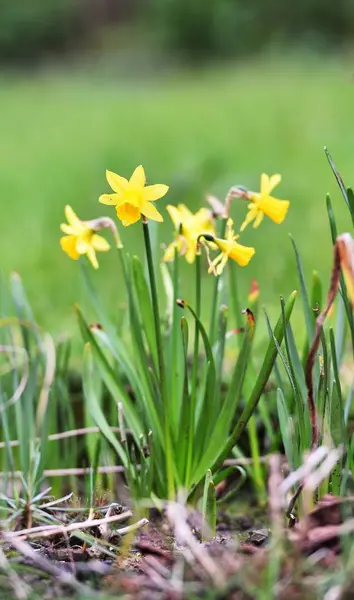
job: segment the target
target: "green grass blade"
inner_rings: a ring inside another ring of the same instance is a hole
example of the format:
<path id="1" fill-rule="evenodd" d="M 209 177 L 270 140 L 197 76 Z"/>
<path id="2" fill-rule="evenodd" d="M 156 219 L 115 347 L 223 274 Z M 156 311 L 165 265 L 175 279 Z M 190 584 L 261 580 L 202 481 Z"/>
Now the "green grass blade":
<path id="1" fill-rule="evenodd" d="M 138 256 L 133 256 L 132 261 L 132 267 L 133 279 L 135 286 L 136 301 L 141 317 L 141 325 L 145 333 L 148 345 L 153 361 L 155 367 L 156 369 L 158 361 L 157 357 L 156 338 L 154 328 L 153 311 L 150 293 L 148 285 L 144 275 L 144 271 Z"/>
<path id="2" fill-rule="evenodd" d="M 296 444 L 294 426 L 293 420 L 287 406 L 282 390 L 278 387 L 277 394 L 277 407 L 279 423 L 282 439 L 286 456 L 291 469 L 294 470 L 299 466 L 299 453 Z"/>
<path id="3" fill-rule="evenodd" d="M 88 404 L 89 410 L 92 417 L 102 433 L 117 453 L 121 461 L 123 466 L 127 468 L 128 464 L 127 456 L 121 445 L 112 431 L 106 419 L 101 407 L 98 399 L 97 388 L 99 385 L 99 381 L 97 378 L 97 373 L 94 360 L 93 349 L 89 342 L 85 346 L 83 361 L 83 387 L 85 399 Z"/>
<path id="4" fill-rule="evenodd" d="M 271 373 L 275 362 L 278 351 L 273 339 L 271 339 L 268 346 L 260 371 L 254 386 L 253 390 L 231 435 L 212 470 L 213 472 L 229 453 L 238 441 L 256 407 Z M 284 335 L 284 325 L 282 315 L 280 315 L 274 330 L 274 336 L 279 346 L 281 345 Z M 295 291 L 290 294 L 285 305 L 285 313 L 286 325 L 290 319 L 295 302 L 297 292 Z"/>
<path id="5" fill-rule="evenodd" d="M 215 486 L 212 478 L 212 474 L 209 469 L 206 474 L 204 488 L 202 507 L 202 540 L 203 542 L 211 539 L 215 537 L 216 531 L 216 501 Z"/>
<path id="6" fill-rule="evenodd" d="M 347 189 L 340 174 L 339 173 L 327 148 L 325 146 L 324 150 L 328 161 L 330 165 L 339 187 L 342 193 L 344 199 L 350 212 L 353 224 L 354 224 L 354 212 L 353 208 L 354 204 L 353 200 L 354 200 L 351 188 L 349 194 Z"/>
<path id="7" fill-rule="evenodd" d="M 124 408 L 124 413 L 129 427 L 132 431 L 137 443 L 140 435 L 144 430 L 142 423 L 137 413 L 134 405 L 127 393 L 122 384 L 117 378 L 112 368 L 89 327 L 86 322 L 79 307 L 75 306 L 78 317 L 81 330 L 85 341 L 90 343 L 93 355 L 98 366 L 103 380 L 111 394 L 117 404 L 121 402 Z"/>

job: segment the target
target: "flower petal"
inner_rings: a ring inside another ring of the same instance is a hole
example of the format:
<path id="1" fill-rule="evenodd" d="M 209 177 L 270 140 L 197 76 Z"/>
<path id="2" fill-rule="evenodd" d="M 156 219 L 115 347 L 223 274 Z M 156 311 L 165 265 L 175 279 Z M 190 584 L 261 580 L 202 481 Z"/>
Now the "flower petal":
<path id="1" fill-rule="evenodd" d="M 255 205 L 253 205 L 249 210 L 248 214 L 247 214 L 245 219 L 240 228 L 240 231 L 243 232 L 249 223 L 251 223 L 256 217 L 258 213 L 257 206 Z"/>
<path id="2" fill-rule="evenodd" d="M 163 218 L 162 216 L 157 210 L 154 205 L 146 201 L 140 209 L 140 211 L 146 218 L 159 222 L 163 222 Z"/>
<path id="3" fill-rule="evenodd" d="M 129 183 L 127 179 L 115 173 L 108 170 L 106 170 L 106 177 L 107 181 L 115 193 L 121 194 L 126 190 L 129 188 Z"/>
<path id="4" fill-rule="evenodd" d="M 189 242 L 185 254 L 186 261 L 190 264 L 194 263 L 195 262 L 196 254 L 196 242 L 191 242 L 193 241 Z"/>
<path id="5" fill-rule="evenodd" d="M 73 210 L 70 205 L 66 205 L 65 210 L 65 215 L 68 222 L 71 227 L 76 231 L 81 231 L 84 227 L 82 221 L 78 218 L 76 214 Z"/>
<path id="6" fill-rule="evenodd" d="M 178 248 L 177 240 L 174 240 L 173 242 L 169 244 L 164 253 L 163 260 L 165 262 L 173 262 L 173 261 L 175 257 L 175 249 L 179 249 Z"/>
<path id="7" fill-rule="evenodd" d="M 107 251 L 110 249 L 110 245 L 106 239 L 100 235 L 94 234 L 92 237 L 91 243 L 94 249 L 98 251 Z"/>
<path id="8" fill-rule="evenodd" d="M 99 266 L 94 248 L 91 246 L 89 246 L 87 252 L 87 256 L 93 267 L 93 268 L 98 269 L 99 267 Z"/>
<path id="9" fill-rule="evenodd" d="M 182 215 L 178 207 L 172 205 L 168 205 L 167 204 L 166 209 L 176 229 L 178 230 L 181 224 L 182 220 Z"/>
<path id="10" fill-rule="evenodd" d="M 99 197 L 99 202 L 105 205 L 112 205 L 116 206 L 124 202 L 124 195 L 115 193 L 113 194 L 104 194 Z"/>
<path id="11" fill-rule="evenodd" d="M 146 180 L 145 173 L 144 169 L 142 165 L 139 165 L 134 171 L 129 181 L 130 186 L 134 187 L 135 188 L 142 188 L 145 186 Z"/>
<path id="12" fill-rule="evenodd" d="M 136 222 L 140 219 L 140 210 L 136 207 L 129 203 L 125 203 L 116 207 L 116 212 L 118 217 L 122 222 L 124 226 L 128 226 Z"/>
<path id="13" fill-rule="evenodd" d="M 279 174 L 275 174 L 269 177 L 269 187 L 270 185 L 269 193 L 271 193 L 274 188 L 281 182 L 281 175 Z"/>
<path id="14" fill-rule="evenodd" d="M 70 235 L 74 235 L 75 233 L 75 232 L 74 228 L 69 225 L 63 223 L 63 224 L 60 225 L 60 228 L 62 232 L 67 234 Z"/>
<path id="15" fill-rule="evenodd" d="M 81 238 L 77 239 L 76 246 L 77 252 L 81 255 L 85 254 L 88 252 L 90 245 L 88 241 L 84 239 L 79 239 Z"/>
<path id="16" fill-rule="evenodd" d="M 219 262 L 219 263 L 216 268 L 216 272 L 219 276 L 222 272 L 228 261 L 229 257 L 227 254 L 224 254 Z"/>
<path id="17" fill-rule="evenodd" d="M 270 193 L 270 179 L 268 175 L 264 173 L 262 173 L 261 178 L 260 191 L 261 195 L 268 196 Z"/>
<path id="18" fill-rule="evenodd" d="M 67 235 L 69 236 L 65 236 L 60 239 L 60 244 L 62 249 L 68 256 L 74 260 L 78 260 L 79 256 L 80 256 L 76 248 L 76 240 L 77 240 L 76 236 L 72 235 Z"/>
<path id="19" fill-rule="evenodd" d="M 155 201 L 165 196 L 169 189 L 169 186 L 162 184 L 156 184 L 154 185 L 146 186 L 143 191 L 143 196 L 145 201 Z"/>
<path id="20" fill-rule="evenodd" d="M 261 211 L 259 211 L 257 215 L 253 224 L 253 228 L 258 228 L 262 221 L 264 217 L 264 213 Z"/>

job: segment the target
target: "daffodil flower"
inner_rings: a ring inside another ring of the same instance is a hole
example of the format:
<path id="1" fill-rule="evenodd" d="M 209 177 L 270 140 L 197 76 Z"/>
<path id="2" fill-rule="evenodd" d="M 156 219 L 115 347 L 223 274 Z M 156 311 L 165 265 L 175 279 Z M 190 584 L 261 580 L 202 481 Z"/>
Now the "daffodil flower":
<path id="1" fill-rule="evenodd" d="M 263 173 L 261 176 L 261 189 L 259 194 L 257 193 L 249 192 L 245 196 L 251 199 L 251 203 L 248 206 L 249 211 L 244 222 L 241 226 L 240 231 L 244 231 L 248 224 L 254 221 L 253 227 L 257 229 L 266 214 L 275 223 L 280 224 L 285 218 L 290 204 L 289 201 L 276 199 L 270 195 L 272 191 L 281 181 L 281 177 L 278 173 L 270 177 Z"/>
<path id="2" fill-rule="evenodd" d="M 194 215 L 185 205 L 181 204 L 177 206 L 168 205 L 166 208 L 177 232 L 176 238 L 166 249 L 163 260 L 166 262 L 170 262 L 174 260 L 176 250 L 180 256 L 185 256 L 187 262 L 191 264 L 195 261 L 198 238 L 201 233 L 215 234 L 214 227 L 210 211 L 205 208 L 201 208 Z"/>
<path id="3" fill-rule="evenodd" d="M 74 260 L 78 260 L 80 256 L 86 254 L 93 267 L 96 269 L 99 267 L 96 255 L 96 251 L 108 251 L 110 247 L 109 243 L 101 236 L 96 233 L 97 230 L 102 229 L 102 226 L 111 226 L 107 223 L 111 219 L 99 219 L 92 221 L 83 221 L 79 219 L 71 207 L 68 204 L 65 208 L 65 214 L 68 224 L 64 223 L 60 226 L 61 230 L 67 235 L 63 236 L 60 240 L 60 244 L 62 249 L 68 256 Z M 105 225 L 102 224 L 105 220 Z"/>
<path id="4" fill-rule="evenodd" d="M 251 259 L 255 253 L 255 249 L 252 247 L 248 247 L 240 244 L 236 241 L 239 237 L 239 235 L 235 235 L 233 225 L 233 220 L 229 218 L 227 222 L 225 239 L 206 237 L 207 241 L 212 242 L 222 251 L 210 264 L 209 273 L 212 272 L 216 275 L 220 275 L 222 272 L 229 258 L 237 262 L 241 266 L 247 266 Z"/>
<path id="5" fill-rule="evenodd" d="M 143 166 L 138 166 L 133 173 L 129 180 L 112 172 L 107 170 L 106 175 L 107 180 L 114 193 L 110 194 L 104 194 L 100 196 L 99 202 L 106 205 L 115 205 L 117 215 L 125 227 L 138 221 L 142 215 L 147 218 L 155 221 L 162 222 L 163 218 L 152 203 L 165 195 L 169 189 L 167 185 L 159 184 L 146 186 L 146 178 Z"/>

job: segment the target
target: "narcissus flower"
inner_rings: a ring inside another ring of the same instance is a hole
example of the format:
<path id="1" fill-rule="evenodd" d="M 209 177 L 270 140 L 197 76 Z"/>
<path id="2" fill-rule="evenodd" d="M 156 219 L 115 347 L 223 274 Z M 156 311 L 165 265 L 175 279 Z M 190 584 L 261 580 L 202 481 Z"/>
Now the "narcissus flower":
<path id="1" fill-rule="evenodd" d="M 110 246 L 106 239 L 96 233 L 96 231 L 105 227 L 111 227 L 111 220 L 103 218 L 90 221 L 83 221 L 79 219 L 71 207 L 67 205 L 65 208 L 65 214 L 68 224 L 64 223 L 60 226 L 61 230 L 67 235 L 63 236 L 60 240 L 61 247 L 66 254 L 74 260 L 78 260 L 80 256 L 86 254 L 92 265 L 96 269 L 99 267 L 96 255 L 96 251 L 108 251 Z"/>
<path id="2" fill-rule="evenodd" d="M 247 266 L 251 259 L 255 253 L 255 249 L 252 247 L 248 247 L 240 244 L 236 241 L 239 237 L 239 235 L 235 235 L 233 225 L 233 220 L 229 218 L 227 222 L 225 239 L 206 237 L 207 241 L 211 241 L 222 251 L 210 264 L 209 273 L 212 272 L 216 275 L 220 275 L 222 272 L 229 258 L 237 262 L 241 266 Z"/>
<path id="3" fill-rule="evenodd" d="M 185 205 L 181 204 L 177 206 L 168 205 L 166 208 L 177 232 L 176 238 L 166 249 L 163 260 L 169 262 L 174 260 L 176 249 L 180 256 L 183 255 L 188 263 L 193 263 L 195 260 L 198 237 L 203 233 L 215 235 L 214 225 L 212 219 L 211 212 L 205 208 L 201 208 L 194 215 Z"/>
<path id="4" fill-rule="evenodd" d="M 162 222 L 163 218 L 152 203 L 165 195 L 169 189 L 167 185 L 159 184 L 146 186 L 146 178 L 143 166 L 138 166 L 133 173 L 129 180 L 110 171 L 106 170 L 106 178 L 114 193 L 101 195 L 99 199 L 100 203 L 115 206 L 117 215 L 125 227 L 138 221 L 142 215 L 151 220 Z"/>
<path id="5" fill-rule="evenodd" d="M 285 219 L 290 203 L 286 200 L 281 200 L 274 198 L 270 195 L 272 191 L 281 181 L 281 177 L 278 173 L 270 177 L 263 173 L 261 176 L 261 188 L 260 193 L 249 192 L 241 196 L 252 200 L 248 207 L 249 211 L 244 222 L 241 226 L 240 231 L 244 230 L 250 222 L 254 221 L 253 227 L 257 229 L 266 214 L 273 222 L 279 224 Z"/>

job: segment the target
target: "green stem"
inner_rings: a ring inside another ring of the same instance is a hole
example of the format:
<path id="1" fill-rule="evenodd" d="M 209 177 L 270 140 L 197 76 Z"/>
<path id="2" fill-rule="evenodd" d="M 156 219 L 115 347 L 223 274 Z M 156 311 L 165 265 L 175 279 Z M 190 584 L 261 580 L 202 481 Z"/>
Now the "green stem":
<path id="1" fill-rule="evenodd" d="M 229 287 L 230 301 L 233 310 L 236 327 L 240 329 L 243 327 L 243 322 L 239 300 L 238 293 L 237 277 L 236 272 L 235 265 L 230 261 L 228 265 L 229 281 Z M 242 336 L 237 336 L 240 341 Z"/>
<path id="2" fill-rule="evenodd" d="M 156 282 L 148 223 L 146 220 L 143 220 L 143 227 L 145 248 L 147 260 L 153 309 L 155 331 L 160 383 L 160 390 L 162 403 L 164 414 L 164 426 L 165 444 L 166 462 L 168 497 L 171 501 L 174 497 L 174 478 L 173 467 L 172 448 L 168 416 L 166 376 L 164 358 L 162 338 L 160 324 L 160 320 L 158 299 Z"/>
<path id="3" fill-rule="evenodd" d="M 199 325 L 201 306 L 201 271 L 200 264 L 201 258 L 200 253 L 197 253 L 196 258 L 196 304 L 195 313 L 196 317 L 195 322 L 195 332 L 193 358 L 191 393 L 190 408 L 189 431 L 185 479 L 186 486 L 188 487 L 191 475 L 193 455 L 193 445 L 195 434 L 196 408 L 197 398 L 198 358 L 199 360 Z"/>
<path id="4" fill-rule="evenodd" d="M 179 297 L 179 259 L 177 249 L 175 251 L 173 267 L 173 304 L 172 325 L 170 345 L 170 401 L 171 413 L 173 417 L 173 430 L 176 440 L 178 436 L 178 427 L 180 416 L 181 407 L 180 394 L 180 361 L 180 348 L 179 343 L 180 329 L 179 308 L 177 305 L 177 300 Z"/>
<path id="5" fill-rule="evenodd" d="M 221 279 L 222 275 L 215 276 L 215 283 L 213 293 L 211 314 L 209 334 L 209 338 L 211 346 L 213 346 L 214 342 L 216 328 L 216 324 L 218 309 L 218 305 L 219 293 L 221 285 Z M 222 238 L 224 237 L 226 228 L 226 219 L 222 219 L 221 223 L 219 236 Z"/>
<path id="6" fill-rule="evenodd" d="M 257 436 L 256 423 L 256 419 L 253 413 L 249 420 L 248 424 L 248 428 L 249 440 L 250 444 L 251 456 L 253 460 L 253 464 L 252 469 L 254 482 L 258 496 L 262 503 L 265 499 L 266 495 L 266 491 L 261 463 L 260 462 L 260 456 L 258 440 Z"/>

